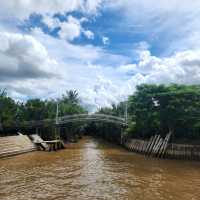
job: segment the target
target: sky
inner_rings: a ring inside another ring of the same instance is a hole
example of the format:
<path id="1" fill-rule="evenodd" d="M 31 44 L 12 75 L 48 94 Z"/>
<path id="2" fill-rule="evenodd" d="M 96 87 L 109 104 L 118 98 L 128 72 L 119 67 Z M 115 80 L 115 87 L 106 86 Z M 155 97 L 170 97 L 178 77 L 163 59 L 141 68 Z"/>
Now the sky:
<path id="1" fill-rule="evenodd" d="M 31 98 L 40 98 L 44 99 L 60 97 L 67 90 L 77 90 L 83 105 L 90 111 L 94 111 L 102 107 L 108 107 L 121 101 L 126 100 L 128 96 L 134 93 L 137 85 L 144 83 L 155 84 L 168 84 L 172 83 L 185 84 L 200 84 L 200 0 L 139 0 L 24 0 L 9 0 L 0 2 L 0 88 L 6 88 L 9 95 L 17 100 L 24 101 Z"/>

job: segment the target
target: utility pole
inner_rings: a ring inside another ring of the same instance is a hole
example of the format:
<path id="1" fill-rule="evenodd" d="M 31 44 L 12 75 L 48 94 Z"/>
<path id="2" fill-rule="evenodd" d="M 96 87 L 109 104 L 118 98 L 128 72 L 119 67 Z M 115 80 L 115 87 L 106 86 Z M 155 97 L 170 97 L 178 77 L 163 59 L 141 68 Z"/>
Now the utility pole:
<path id="1" fill-rule="evenodd" d="M 125 118 L 125 122 L 128 123 L 128 100 L 126 100 L 125 105 L 125 112 L 124 116 Z"/>
<path id="2" fill-rule="evenodd" d="M 58 124 L 58 120 L 59 112 L 59 106 L 57 101 L 56 114 L 56 126 Z"/>
<path id="3" fill-rule="evenodd" d="M 59 130 L 58 126 L 59 122 L 58 123 L 59 109 L 59 105 L 57 101 L 56 110 L 56 116 L 55 123 L 56 121 L 55 128 L 55 137 L 54 135 L 55 139 L 57 138 L 59 134 Z"/>

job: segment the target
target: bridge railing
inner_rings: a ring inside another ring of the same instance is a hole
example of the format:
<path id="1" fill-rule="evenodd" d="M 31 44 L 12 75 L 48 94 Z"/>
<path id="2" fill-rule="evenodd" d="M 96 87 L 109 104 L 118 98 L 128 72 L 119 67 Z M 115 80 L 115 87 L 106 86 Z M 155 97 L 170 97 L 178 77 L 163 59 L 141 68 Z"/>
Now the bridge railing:
<path id="1" fill-rule="evenodd" d="M 58 124 L 62 124 L 70 122 L 83 121 L 88 121 L 86 120 L 95 121 L 100 121 L 109 122 L 122 125 L 126 125 L 126 122 L 124 118 L 122 118 L 114 116 L 102 114 L 78 114 L 74 115 L 70 115 L 61 117 L 58 119 Z"/>
<path id="2" fill-rule="evenodd" d="M 103 119 L 93 118 L 86 118 L 88 119 L 84 118 L 80 118 L 76 119 L 71 119 L 63 121 L 58 124 L 61 124 L 59 125 L 68 123 L 73 122 L 84 122 L 88 120 L 90 121 L 97 122 L 109 122 L 114 124 L 123 125 L 121 126 L 126 126 L 128 125 L 124 122 L 113 120 L 109 119 L 105 119 L 101 118 Z"/>
<path id="3" fill-rule="evenodd" d="M 21 123 L 16 126 L 21 127 L 33 127 L 42 126 L 46 124 L 62 124 L 70 122 L 83 121 L 91 120 L 92 121 L 102 121 L 114 123 L 124 125 L 126 125 L 126 122 L 124 118 L 119 117 L 110 115 L 102 114 L 76 114 L 74 115 L 68 115 L 60 117 L 56 120 L 57 119 L 49 119 L 39 120 L 35 121 L 35 120 L 30 121 L 26 121 Z"/>
<path id="4" fill-rule="evenodd" d="M 43 124 L 47 124 L 54 123 L 56 121 L 53 119 L 46 119 L 42 120 L 37 120 L 25 121 L 17 125 L 16 123 L 16 126 L 25 127 L 40 126 L 45 125 Z"/>
<path id="5" fill-rule="evenodd" d="M 58 118 L 58 121 L 60 121 L 77 118 L 104 118 L 116 120 L 125 122 L 125 119 L 120 117 L 114 116 L 103 114 L 77 114 L 73 115 L 69 115 L 61 117 Z"/>

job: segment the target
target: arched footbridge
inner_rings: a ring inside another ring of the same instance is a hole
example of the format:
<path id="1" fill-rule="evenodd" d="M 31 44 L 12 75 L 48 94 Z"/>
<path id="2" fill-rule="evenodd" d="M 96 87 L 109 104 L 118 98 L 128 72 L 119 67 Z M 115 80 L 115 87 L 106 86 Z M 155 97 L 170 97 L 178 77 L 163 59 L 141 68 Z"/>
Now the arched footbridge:
<path id="1" fill-rule="evenodd" d="M 54 125 L 58 126 L 67 125 L 68 123 L 77 122 L 102 122 L 115 124 L 120 126 L 125 127 L 128 125 L 127 122 L 128 121 L 124 118 L 110 115 L 102 114 L 76 114 L 72 115 L 68 115 L 60 117 L 58 117 L 55 119 L 47 119 L 36 121 L 27 121 L 17 124 L 17 127 L 26 128 L 33 128 L 43 126 Z"/>

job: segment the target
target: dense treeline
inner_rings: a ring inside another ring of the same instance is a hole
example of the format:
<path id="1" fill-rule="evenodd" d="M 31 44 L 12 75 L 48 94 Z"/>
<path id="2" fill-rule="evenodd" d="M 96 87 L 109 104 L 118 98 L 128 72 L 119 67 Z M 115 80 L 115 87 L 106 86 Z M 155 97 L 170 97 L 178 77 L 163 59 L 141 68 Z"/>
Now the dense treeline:
<path id="1" fill-rule="evenodd" d="M 144 84 L 139 86 L 138 85 L 136 92 L 128 98 L 128 104 L 129 126 L 126 132 L 133 137 L 149 138 L 152 134 L 153 135 L 157 133 L 164 135 L 170 131 L 173 133 L 173 140 L 183 140 L 185 139 L 190 140 L 200 139 L 200 86 L 192 85 L 179 85 L 173 84 L 168 86 L 164 85 L 148 85 Z M 124 113 L 125 106 L 125 102 L 121 102 L 118 106 L 114 106 L 110 109 L 111 108 L 105 108 L 100 110 L 100 112 L 121 115 Z"/>
<path id="2" fill-rule="evenodd" d="M 86 111 L 80 104 L 78 93 L 75 91 L 68 91 L 60 98 L 55 100 L 53 99 L 48 100 L 34 99 L 27 100 L 26 102 L 17 102 L 8 96 L 5 90 L 0 90 L 0 131 L 3 132 L 3 128 L 11 126 L 15 123 L 19 123 L 20 122 L 33 120 L 52 119 L 56 117 L 56 115 L 57 103 L 59 106 L 59 116 L 67 115 L 68 114 L 85 113 Z"/>

